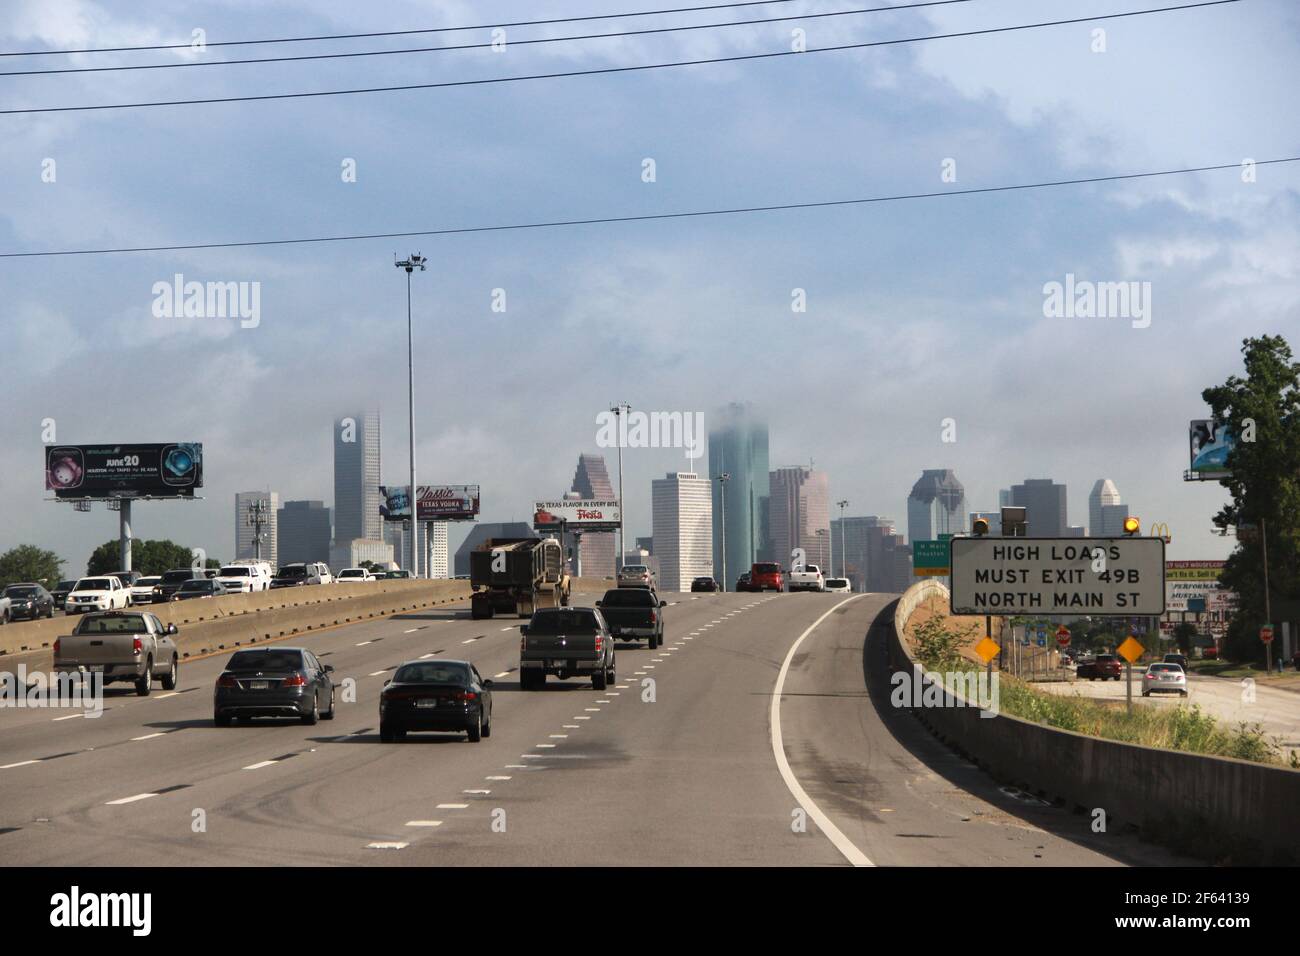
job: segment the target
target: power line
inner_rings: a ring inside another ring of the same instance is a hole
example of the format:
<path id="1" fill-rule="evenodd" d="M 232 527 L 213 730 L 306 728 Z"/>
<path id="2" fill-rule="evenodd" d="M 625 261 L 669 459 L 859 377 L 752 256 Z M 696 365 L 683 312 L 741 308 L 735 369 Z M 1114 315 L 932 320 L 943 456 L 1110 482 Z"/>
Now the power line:
<path id="1" fill-rule="evenodd" d="M 0 72 L 0 76 L 24 76 L 114 72 L 309 61 L 470 50 L 491 48 L 495 43 L 489 42 L 389 50 L 363 51 L 211 61 L 178 62 L 94 67 L 78 67 Z M 926 0 L 922 2 L 810 14 L 641 29 L 635 30 L 508 41 L 509 47 L 611 38 L 617 38 L 765 24 L 780 22 L 812 20 L 973 2 L 973 0 Z"/>
<path id="2" fill-rule="evenodd" d="M 692 7 L 685 7 L 607 14 L 462 26 L 375 32 L 224 41 L 204 43 L 204 47 L 217 47 L 374 38 L 467 31 L 509 27 L 554 25 L 564 23 L 583 22 L 729 9 L 794 2 L 792 0 L 747 0 L 747 2 L 731 2 Z M 193 42 L 173 44 L 35 51 L 0 52 L 0 56 L 34 56 L 134 52 L 193 48 Z"/>
<path id="3" fill-rule="evenodd" d="M 37 258 L 43 257 L 184 251 L 431 237 L 621 223 L 629 223 L 837 207 L 1020 191 L 1068 186 L 1117 182 L 1242 168 L 1240 162 L 1223 164 L 1007 185 L 834 200 L 788 203 L 663 213 L 545 221 L 400 232 L 169 245 L 0 253 L 0 259 Z M 1255 167 L 1300 162 L 1300 156 L 1254 161 Z"/>
<path id="4" fill-rule="evenodd" d="M 934 40 L 1004 33 L 1048 27 L 1126 18 L 1234 3 L 1241 0 L 1202 0 L 1192 3 L 1096 16 L 1075 18 L 889 40 L 864 42 L 809 49 L 801 52 L 783 51 L 629 66 L 611 67 L 550 73 L 340 90 L 202 98 L 197 99 L 0 110 L 0 115 L 21 115 L 68 112 L 80 112 L 312 98 L 384 92 L 392 92 L 475 86 L 585 76 L 626 73 L 688 66 L 757 60 L 896 45 Z"/>

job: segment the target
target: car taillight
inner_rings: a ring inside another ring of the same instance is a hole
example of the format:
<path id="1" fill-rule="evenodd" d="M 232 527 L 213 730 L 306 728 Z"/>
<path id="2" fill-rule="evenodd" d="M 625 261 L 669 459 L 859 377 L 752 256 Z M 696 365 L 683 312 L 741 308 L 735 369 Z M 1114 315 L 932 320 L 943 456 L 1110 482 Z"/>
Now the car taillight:
<path id="1" fill-rule="evenodd" d="M 237 680 L 232 675 L 226 674 L 222 674 L 219 678 L 217 683 L 219 687 L 228 688 L 237 688 L 238 686 Z"/>
<path id="2" fill-rule="evenodd" d="M 53 645 L 53 655 L 57 657 L 60 655 L 61 645 L 61 639 L 57 638 L 56 639 Z"/>
<path id="3" fill-rule="evenodd" d="M 461 691 L 456 694 L 456 699 L 460 701 L 472 701 L 477 700 L 477 693 L 470 691 Z"/>
<path id="4" fill-rule="evenodd" d="M 603 643 L 603 639 L 601 634 L 597 633 L 595 636 L 595 650 L 598 654 L 602 651 Z"/>
<path id="5" fill-rule="evenodd" d="M 657 622 L 657 613 L 653 610 L 651 610 L 650 615 L 650 621 L 652 624 Z"/>
<path id="6" fill-rule="evenodd" d="M 133 654 L 140 654 L 143 650 L 143 645 L 141 640 L 138 636 L 133 639 Z"/>
<path id="7" fill-rule="evenodd" d="M 282 685 L 287 687 L 300 686 L 304 686 L 306 683 L 306 677 L 302 674 L 295 674 L 283 679 Z"/>

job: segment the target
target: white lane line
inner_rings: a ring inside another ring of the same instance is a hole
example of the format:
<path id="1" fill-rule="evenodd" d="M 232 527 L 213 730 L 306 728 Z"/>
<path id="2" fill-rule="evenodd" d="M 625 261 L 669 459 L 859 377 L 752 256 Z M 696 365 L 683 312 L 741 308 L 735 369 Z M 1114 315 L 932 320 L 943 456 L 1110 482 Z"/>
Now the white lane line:
<path id="1" fill-rule="evenodd" d="M 505 781 L 513 778 L 509 775 L 492 775 L 484 777 L 486 780 L 497 781 Z"/>
<path id="2" fill-rule="evenodd" d="M 511 625 L 501 629 L 501 632 L 504 632 L 509 631 L 519 625 Z"/>
<path id="3" fill-rule="evenodd" d="M 552 749 L 556 747 L 556 745 L 552 743 L 544 743 L 540 744 L 536 744 L 534 748 L 541 749 Z"/>
<path id="4" fill-rule="evenodd" d="M 465 803 L 445 803 L 437 805 L 436 809 L 463 809 L 468 808 L 469 804 Z"/>
<path id="5" fill-rule="evenodd" d="M 86 715 L 78 713 L 78 714 L 69 715 L 53 719 L 54 722 L 56 722 L 84 717 Z"/>
<path id="6" fill-rule="evenodd" d="M 504 671 L 494 675 L 494 678 L 500 678 L 504 677 L 509 676 L 510 671 Z"/>
<path id="7" fill-rule="evenodd" d="M 574 725 L 566 724 L 561 726 L 565 729 L 580 729 L 580 725 L 572 724 Z"/>
<path id="8" fill-rule="evenodd" d="M 646 670 L 655 669 L 655 664 L 649 664 L 643 665 Z M 644 673 L 644 671 L 634 672 L 637 673 Z"/>
<path id="9" fill-rule="evenodd" d="M 153 695 L 152 699 L 157 700 L 166 699 L 170 697 L 178 696 L 181 693 L 178 691 L 173 691 L 169 692 L 166 692 Z"/>
<path id="10" fill-rule="evenodd" d="M 567 739 L 568 734 L 551 734 L 547 736 L 552 739 Z"/>
<path id="11" fill-rule="evenodd" d="M 141 741 L 163 736 L 167 733 L 165 732 L 157 732 L 150 734 L 131 738 L 132 741 Z"/>
<path id="12" fill-rule="evenodd" d="M 410 843 L 397 841 L 391 841 L 387 842 L 374 842 L 367 844 L 367 848 L 378 849 L 390 849 L 399 850 L 408 847 Z"/>
<path id="13" fill-rule="evenodd" d="M 266 760 L 241 768 L 244 770 L 256 770 L 273 764 L 277 761 L 271 760 Z"/>
<path id="14" fill-rule="evenodd" d="M 594 702 L 597 704 L 606 704 L 610 703 L 610 700 L 606 699 L 599 699 Z"/>
<path id="15" fill-rule="evenodd" d="M 578 720 L 589 720 L 592 719 L 588 716 L 580 715 L 576 715 L 571 719 Z"/>
<path id="16" fill-rule="evenodd" d="M 35 764 L 41 761 L 34 759 L 30 760 L 26 760 L 1 766 L 0 765 L 0 770 L 5 770 Z"/>
<path id="17" fill-rule="evenodd" d="M 433 653 L 427 653 L 417 658 L 422 660 L 430 658 L 434 656 Z"/>
<path id="18" fill-rule="evenodd" d="M 403 633 L 410 634 L 408 633 L 413 633 L 419 630 L 418 626 L 417 628 L 406 629 Z"/>
<path id="19" fill-rule="evenodd" d="M 373 642 L 368 640 L 353 645 L 358 647 L 362 646 L 367 646 Z"/>
<path id="20" fill-rule="evenodd" d="M 639 671 L 634 672 L 634 676 L 641 676 L 647 673 L 643 670 Z"/>
<path id="21" fill-rule="evenodd" d="M 599 712 L 601 708 L 597 707 L 589 707 L 584 709 L 585 711 L 590 712 Z"/>
<path id="22" fill-rule="evenodd" d="M 405 822 L 405 826 L 410 827 L 437 827 L 442 825 L 442 821 L 438 820 L 413 820 Z"/>
<path id="23" fill-rule="evenodd" d="M 463 645 L 473 643 L 478 638 L 470 638 L 472 639 L 465 640 L 461 642 Z"/>
<path id="24" fill-rule="evenodd" d="M 543 755 L 537 754 L 521 754 L 521 759 L 539 759 L 543 757 Z M 527 765 L 517 765 L 518 767 L 523 769 L 527 769 Z"/>
<path id="25" fill-rule="evenodd" d="M 382 675 L 386 673 L 386 670 L 378 670 L 380 671 L 372 672 L 366 676 L 370 677 Z"/>
<path id="26" fill-rule="evenodd" d="M 490 795 L 492 791 L 489 789 L 467 789 L 462 791 L 465 795 Z"/>
<path id="27" fill-rule="evenodd" d="M 812 623 L 791 646 L 784 660 L 772 692 L 770 711 L 771 742 L 776 763 L 783 779 L 794 798 L 841 854 L 854 866 L 874 866 L 871 860 L 843 834 L 804 790 L 790 768 L 784 749 L 780 710 L 781 698 L 785 681 L 793 659 L 803 641 L 828 617 L 838 609 L 861 595 L 855 595 L 834 605 Z"/>
<path id="28" fill-rule="evenodd" d="M 157 796 L 157 793 L 147 792 L 124 798 L 107 802 L 105 805 L 122 805 Z"/>
<path id="29" fill-rule="evenodd" d="M 621 693 L 616 691 L 610 691 L 612 692 L 607 692 L 607 696 L 610 697 L 617 696 L 621 696 Z"/>
<path id="30" fill-rule="evenodd" d="M 627 689 L 629 685 L 617 685 L 616 683 L 615 687 L 621 689 Z"/>

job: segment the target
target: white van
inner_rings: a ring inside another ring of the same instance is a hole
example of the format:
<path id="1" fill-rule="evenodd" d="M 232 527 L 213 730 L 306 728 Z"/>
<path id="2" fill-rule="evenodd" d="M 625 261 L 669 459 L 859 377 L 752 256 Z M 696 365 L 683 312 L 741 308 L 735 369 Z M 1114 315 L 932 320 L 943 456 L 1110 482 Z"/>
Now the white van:
<path id="1" fill-rule="evenodd" d="M 269 590 L 273 570 L 268 562 L 249 559 L 235 561 L 221 568 L 216 579 L 230 591 L 246 593 Z"/>

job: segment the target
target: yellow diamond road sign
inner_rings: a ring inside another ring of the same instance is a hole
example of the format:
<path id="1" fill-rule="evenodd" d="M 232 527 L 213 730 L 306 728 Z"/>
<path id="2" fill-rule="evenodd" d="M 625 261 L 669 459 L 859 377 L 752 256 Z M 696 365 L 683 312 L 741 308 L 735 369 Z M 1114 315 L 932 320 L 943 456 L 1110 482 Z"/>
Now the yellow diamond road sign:
<path id="1" fill-rule="evenodd" d="M 1144 651 L 1144 646 L 1133 637 L 1129 636 L 1118 648 L 1118 653 L 1126 659 L 1130 664 L 1136 662 L 1142 655 Z"/>
<path id="2" fill-rule="evenodd" d="M 987 665 L 994 657 L 1000 653 L 1000 645 L 987 636 L 976 645 L 974 649 L 977 654 Z"/>

